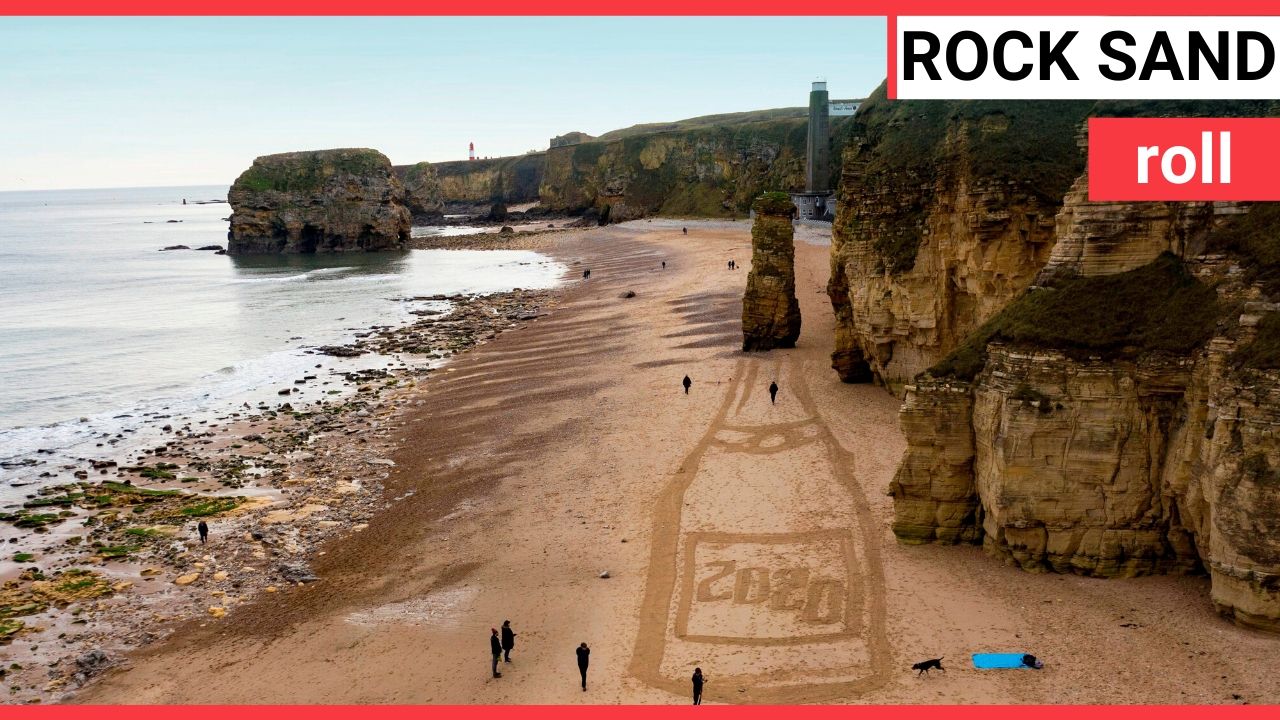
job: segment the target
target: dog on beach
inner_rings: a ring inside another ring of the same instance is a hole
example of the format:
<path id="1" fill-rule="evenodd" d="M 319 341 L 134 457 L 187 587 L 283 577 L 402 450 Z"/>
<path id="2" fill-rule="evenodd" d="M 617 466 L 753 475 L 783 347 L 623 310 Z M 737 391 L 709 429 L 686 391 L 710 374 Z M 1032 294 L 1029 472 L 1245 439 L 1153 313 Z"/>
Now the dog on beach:
<path id="1" fill-rule="evenodd" d="M 919 671 L 917 674 L 918 678 L 921 674 L 927 674 L 930 669 L 937 669 L 941 671 L 946 672 L 941 662 L 943 658 L 941 657 L 935 659 L 931 659 L 919 662 L 912 665 L 912 669 Z"/>

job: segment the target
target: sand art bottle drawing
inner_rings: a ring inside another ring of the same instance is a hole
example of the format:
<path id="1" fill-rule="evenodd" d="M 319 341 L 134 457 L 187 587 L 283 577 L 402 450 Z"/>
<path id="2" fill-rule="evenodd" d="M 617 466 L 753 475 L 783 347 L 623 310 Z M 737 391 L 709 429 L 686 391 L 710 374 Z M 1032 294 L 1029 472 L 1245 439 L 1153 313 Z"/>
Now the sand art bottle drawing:
<path id="1" fill-rule="evenodd" d="M 707 699 L 752 702 L 804 701 L 852 695 L 878 687 L 883 681 L 886 659 L 883 582 L 874 532 L 868 527 L 866 501 L 852 479 L 850 459 L 820 422 L 800 383 L 782 382 L 798 391 L 781 395 L 777 405 L 770 405 L 758 363 L 751 362 L 736 375 L 747 374 L 729 394 L 714 424 L 660 497 L 640 632 L 632 672 L 650 684 L 682 693 L 695 665 L 718 681 L 707 685 Z"/>

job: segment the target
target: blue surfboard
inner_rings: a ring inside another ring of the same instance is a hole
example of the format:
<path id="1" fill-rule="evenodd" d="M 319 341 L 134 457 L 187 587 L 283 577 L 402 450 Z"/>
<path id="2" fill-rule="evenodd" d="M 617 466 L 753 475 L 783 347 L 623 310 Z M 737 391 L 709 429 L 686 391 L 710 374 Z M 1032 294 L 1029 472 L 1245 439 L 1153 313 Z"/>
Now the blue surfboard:
<path id="1" fill-rule="evenodd" d="M 1009 669 L 1026 668 L 1022 660 L 1025 653 L 1015 652 L 1007 653 L 976 653 L 972 655 L 973 664 L 976 669 Z"/>

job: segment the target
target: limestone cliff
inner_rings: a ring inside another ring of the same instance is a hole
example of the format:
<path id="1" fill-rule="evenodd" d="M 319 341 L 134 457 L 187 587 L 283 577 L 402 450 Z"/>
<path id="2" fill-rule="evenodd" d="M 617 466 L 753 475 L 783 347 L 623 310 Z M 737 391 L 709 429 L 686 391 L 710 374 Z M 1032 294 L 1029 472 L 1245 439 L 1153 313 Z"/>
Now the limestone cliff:
<path id="1" fill-rule="evenodd" d="M 801 331 L 801 314 L 795 292 L 793 228 L 792 218 L 796 209 L 787 194 L 774 191 L 762 195 L 751 204 L 755 214 L 752 230 L 752 262 L 743 299 L 742 323 L 744 351 L 766 351 L 775 348 L 794 347 Z"/>
<path id="2" fill-rule="evenodd" d="M 410 214 L 404 203 L 404 188 L 392 172 L 389 160 L 378 151 L 366 149 L 338 149 L 285 153 L 260 157 L 235 181 L 227 196 L 232 209 L 228 239 L 228 254 L 301 253 L 395 250 L 405 248 L 409 236 Z"/>
<path id="3" fill-rule="evenodd" d="M 877 381 L 895 390 L 945 356 L 959 341 L 1028 287 L 1048 259 L 1054 241 L 1054 219 L 1066 190 L 1084 165 L 1074 134 L 1090 103 L 886 101 L 883 85 L 863 106 L 843 132 L 843 159 L 838 194 L 839 208 L 834 225 L 829 292 L 838 321 L 833 366 L 846 382 Z"/>
<path id="4" fill-rule="evenodd" d="M 905 393 L 900 419 L 908 447 L 891 487 L 895 510 L 894 532 L 902 542 L 981 542 L 989 553 L 1028 570 L 1110 577 L 1158 573 L 1208 573 L 1214 606 L 1239 623 L 1280 631 L 1280 358 L 1280 207 L 1274 204 L 1089 202 L 1080 122 L 1084 115 L 1276 115 L 1276 103 L 909 103 L 884 104 L 865 104 L 846 145 L 832 252 L 832 298 L 839 324 L 834 364 L 846 380 L 872 378 Z"/>
<path id="5" fill-rule="evenodd" d="M 462 209 L 488 207 L 497 202 L 511 205 L 538 201 L 546 164 L 546 153 L 538 152 L 525 155 L 468 161 L 458 161 L 435 163 L 442 199 L 446 206 Z"/>
<path id="6" fill-rule="evenodd" d="M 844 148 L 838 191 L 839 210 L 834 226 L 830 293 L 837 319 L 833 366 L 847 382 L 876 381 L 896 391 L 952 351 L 970 333 L 1036 281 L 1060 272 L 1112 272 L 1139 267 L 1166 250 L 1187 258 L 1197 252 L 1210 222 L 1237 209 L 1224 204 L 1129 204 L 1119 216 L 1109 204 L 1085 204 L 1083 121 L 1087 116 L 1251 117 L 1280 115 L 1280 102 L 1272 101 L 1036 101 L 1002 102 L 886 101 L 883 85 L 863 105 L 856 116 L 837 135 L 833 145 Z M 1065 202 L 1071 213 L 1058 215 Z"/>
<path id="7" fill-rule="evenodd" d="M 1029 570 L 1067 572 L 1105 577 L 1206 571 L 1212 579 L 1212 601 L 1221 612 L 1244 624 L 1280 631 L 1280 443 L 1274 431 L 1280 418 L 1280 260 L 1274 247 L 1280 213 L 1272 206 L 1190 203 L 1088 203 L 1086 178 L 1080 178 L 1058 217 L 1058 243 L 1037 284 L 997 313 L 907 391 L 901 417 L 909 448 L 893 484 L 896 535 L 905 542 L 982 542 L 987 551 Z"/>
<path id="8" fill-rule="evenodd" d="M 575 131 L 551 139 L 549 151 L 481 160 L 433 163 L 446 211 L 474 214 L 487 211 L 495 204 L 513 205 L 538 202 L 546 211 L 606 217 L 615 222 L 655 214 L 722 217 L 746 215 L 753 199 L 766 190 L 803 190 L 807 109 L 796 107 L 707 116 L 671 122 L 645 124 L 608 132 L 598 137 Z M 849 118 L 833 118 L 833 154 L 838 154 L 844 136 L 837 131 Z M 408 186 L 411 166 L 397 166 L 396 170 Z M 409 201 L 414 202 L 412 186 Z"/>
<path id="9" fill-rule="evenodd" d="M 805 120 L 787 118 L 731 125 L 710 125 L 674 130 L 610 136 L 566 146 L 552 148 L 547 152 L 546 174 L 539 192 L 543 205 L 554 211 L 576 212 L 591 208 L 604 212 L 607 206 L 610 218 L 619 221 L 655 214 L 701 216 L 746 215 L 753 200 L 765 190 L 803 190 L 804 178 Z"/>
<path id="10" fill-rule="evenodd" d="M 443 215 L 445 207 L 445 196 L 436 170 L 429 162 L 421 162 L 410 166 L 398 166 L 393 169 L 405 188 L 405 203 L 414 220 L 427 220 L 439 218 Z"/>

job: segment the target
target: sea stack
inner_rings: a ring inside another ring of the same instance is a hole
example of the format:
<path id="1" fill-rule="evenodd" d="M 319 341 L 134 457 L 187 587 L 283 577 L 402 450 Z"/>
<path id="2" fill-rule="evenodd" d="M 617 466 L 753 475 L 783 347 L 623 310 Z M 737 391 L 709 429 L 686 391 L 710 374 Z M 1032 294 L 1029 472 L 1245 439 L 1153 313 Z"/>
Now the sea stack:
<path id="1" fill-rule="evenodd" d="M 801 316 L 795 292 L 793 230 L 792 219 L 795 208 L 788 195 L 781 192 L 768 192 L 759 197 L 751 204 L 755 217 L 752 229 L 752 264 L 743 301 L 743 351 L 766 351 L 778 347 L 793 348 L 801 330 Z"/>
<path id="2" fill-rule="evenodd" d="M 405 191 L 386 156 L 373 149 L 333 149 L 278 154 L 259 157 L 234 183 L 227 197 L 233 211 L 230 220 L 228 254 L 237 255 L 288 253 L 323 253 L 404 250 L 409 239 L 410 213 L 405 204 Z"/>

